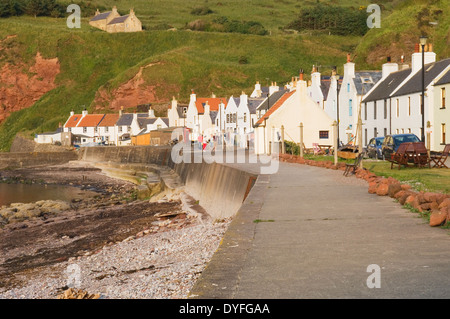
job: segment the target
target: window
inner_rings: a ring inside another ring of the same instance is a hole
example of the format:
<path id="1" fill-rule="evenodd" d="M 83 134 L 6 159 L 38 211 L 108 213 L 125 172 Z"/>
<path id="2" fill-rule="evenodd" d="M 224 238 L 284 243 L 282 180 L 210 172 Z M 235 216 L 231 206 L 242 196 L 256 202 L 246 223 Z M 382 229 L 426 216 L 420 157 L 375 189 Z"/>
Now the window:
<path id="1" fill-rule="evenodd" d="M 412 132 L 411 128 L 408 128 L 408 133 L 412 133 Z"/>
<path id="2" fill-rule="evenodd" d="M 412 98 L 408 97 L 408 115 L 411 116 L 411 99 Z"/>
<path id="3" fill-rule="evenodd" d="M 98 131 L 98 127 L 95 127 L 94 130 L 95 133 L 99 132 Z"/>
<path id="4" fill-rule="evenodd" d="M 227 114 L 226 117 L 226 123 L 229 123 L 229 114 Z"/>
<path id="5" fill-rule="evenodd" d="M 119 126 L 118 128 L 118 132 L 121 133 L 122 131 L 122 126 Z"/>
<path id="6" fill-rule="evenodd" d="M 243 118 L 244 124 L 246 121 L 246 113 L 244 113 Z"/>
<path id="7" fill-rule="evenodd" d="M 70 128 L 68 128 L 68 132 L 71 132 L 73 130 Z"/>
<path id="8" fill-rule="evenodd" d="M 158 131 L 159 130 L 162 128 L 161 124 L 158 124 L 157 127 Z"/>
<path id="9" fill-rule="evenodd" d="M 352 116 L 352 99 L 350 99 L 349 102 L 349 116 Z"/>
<path id="10" fill-rule="evenodd" d="M 374 137 L 377 137 L 377 130 L 378 129 L 374 128 Z"/>
<path id="11" fill-rule="evenodd" d="M 387 128 L 384 128 L 384 136 L 388 135 L 387 134 Z"/>
<path id="12" fill-rule="evenodd" d="M 384 103 L 384 119 L 387 119 L 387 101 L 385 98 Z"/>
<path id="13" fill-rule="evenodd" d="M 329 137 L 329 131 L 319 131 L 319 139 L 328 139 Z"/>
<path id="14" fill-rule="evenodd" d="M 87 127 L 83 127 L 83 133 L 87 133 Z"/>
<path id="15" fill-rule="evenodd" d="M 445 100 L 446 92 L 445 87 L 443 88 L 441 88 L 441 109 L 445 109 L 446 107 Z"/>
<path id="16" fill-rule="evenodd" d="M 350 83 L 347 83 L 347 92 L 350 92 Z"/>
<path id="17" fill-rule="evenodd" d="M 131 132 L 131 126 L 128 126 L 127 128 L 127 132 Z"/>
<path id="18" fill-rule="evenodd" d="M 396 134 L 399 134 L 399 129 L 397 129 L 395 130 Z"/>
<path id="19" fill-rule="evenodd" d="M 377 117 L 377 103 L 375 100 L 374 105 L 374 119 L 378 118 Z"/>
<path id="20" fill-rule="evenodd" d="M 399 99 L 396 99 L 396 117 L 399 117 Z"/>
<path id="21" fill-rule="evenodd" d="M 365 103 L 364 106 L 364 120 L 367 120 L 367 103 Z M 374 103 L 376 103 L 375 101 Z"/>
<path id="22" fill-rule="evenodd" d="M 446 144 L 446 125 L 447 124 L 443 123 L 441 125 L 441 144 Z"/>
<path id="23" fill-rule="evenodd" d="M 109 131 L 109 127 L 105 127 L 105 133 L 108 133 Z"/>
<path id="24" fill-rule="evenodd" d="M 401 129 L 401 133 L 404 134 L 404 129 Z"/>
<path id="25" fill-rule="evenodd" d="M 367 127 L 365 130 L 365 145 L 367 145 L 367 138 L 368 140 L 367 131 Z"/>
<path id="26" fill-rule="evenodd" d="M 419 100 L 420 112 L 421 116 L 423 114 L 422 105 L 422 94 L 419 95 Z"/>

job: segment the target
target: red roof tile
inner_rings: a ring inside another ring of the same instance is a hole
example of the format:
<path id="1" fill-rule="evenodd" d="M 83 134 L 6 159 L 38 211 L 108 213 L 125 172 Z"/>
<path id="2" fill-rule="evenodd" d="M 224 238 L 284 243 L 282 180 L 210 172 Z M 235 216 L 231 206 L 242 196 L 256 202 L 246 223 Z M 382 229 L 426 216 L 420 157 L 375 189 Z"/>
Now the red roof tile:
<path id="1" fill-rule="evenodd" d="M 118 120 L 119 118 L 119 114 L 106 114 L 99 124 L 98 125 L 99 127 L 114 126 Z"/>
<path id="2" fill-rule="evenodd" d="M 74 114 L 69 118 L 64 127 L 68 127 L 66 128 L 72 127 L 76 127 L 82 117 L 82 115 L 80 114 Z"/>
<path id="3" fill-rule="evenodd" d="M 78 127 L 95 127 L 98 125 L 105 115 L 103 114 L 86 114 L 81 120 L 78 125 Z"/>
<path id="4" fill-rule="evenodd" d="M 218 111 L 219 109 L 219 105 L 222 101 L 226 108 L 227 103 L 226 98 L 197 98 L 196 101 L 196 106 L 199 114 L 205 113 L 204 112 L 204 108 L 203 103 L 204 105 L 207 101 L 210 107 L 210 111 Z"/>
<path id="5" fill-rule="evenodd" d="M 263 123 L 264 119 L 266 119 L 267 118 L 279 108 L 280 108 L 287 99 L 291 96 L 292 96 L 295 91 L 296 90 L 289 92 L 288 92 L 283 95 L 265 114 L 256 122 L 255 126 L 257 126 Z"/>

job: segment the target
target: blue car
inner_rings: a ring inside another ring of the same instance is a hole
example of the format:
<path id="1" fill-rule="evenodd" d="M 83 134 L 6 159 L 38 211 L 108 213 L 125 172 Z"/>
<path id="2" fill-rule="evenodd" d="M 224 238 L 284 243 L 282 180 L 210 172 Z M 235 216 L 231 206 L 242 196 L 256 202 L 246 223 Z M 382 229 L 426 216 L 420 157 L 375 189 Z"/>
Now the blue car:
<path id="1" fill-rule="evenodd" d="M 372 138 L 369 142 L 367 146 L 367 154 L 369 158 L 380 159 L 382 159 L 382 154 L 381 150 L 382 148 L 382 144 L 384 140 L 384 137 L 375 137 L 377 138 Z"/>
<path id="2" fill-rule="evenodd" d="M 390 159 L 392 153 L 396 152 L 400 144 L 407 142 L 420 142 L 420 139 L 414 134 L 398 134 L 394 135 L 387 135 L 384 140 L 382 146 L 382 153 L 383 159 Z"/>

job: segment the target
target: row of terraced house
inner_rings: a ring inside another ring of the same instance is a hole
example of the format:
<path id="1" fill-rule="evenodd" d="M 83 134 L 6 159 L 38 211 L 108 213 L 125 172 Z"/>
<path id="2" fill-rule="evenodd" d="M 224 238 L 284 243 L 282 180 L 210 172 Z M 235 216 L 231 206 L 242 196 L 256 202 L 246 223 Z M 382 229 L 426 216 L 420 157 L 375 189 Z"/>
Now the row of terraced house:
<path id="1" fill-rule="evenodd" d="M 322 76 L 317 67 L 313 66 L 310 81 L 306 81 L 303 71 L 282 86 L 273 83 L 269 86 L 262 86 L 258 81 L 249 96 L 243 91 L 239 96 L 217 97 L 213 94 L 209 97 L 198 97 L 192 90 L 188 104 L 180 104 L 175 98 L 169 103 L 167 118 L 157 118 L 152 114 L 142 114 L 98 115 L 98 119 L 86 126 L 86 122 L 90 115 L 85 111 L 80 115 L 73 114 L 62 128 L 66 133 L 70 131 L 86 142 L 96 142 L 101 141 L 116 145 L 124 145 L 133 144 L 133 138 L 156 129 L 181 127 L 189 129 L 190 140 L 214 140 L 225 135 L 232 138 L 236 145 L 243 147 L 253 146 L 257 154 L 270 153 L 274 145 L 282 139 L 296 143 L 300 143 L 300 123 L 303 123 L 303 140 L 305 147 L 309 148 L 314 144 L 332 145 L 337 138 L 344 144 L 355 142 L 358 118 L 362 119 L 362 141 L 365 146 L 371 138 L 391 134 L 412 133 L 422 137 L 421 91 L 422 87 L 422 54 L 424 58 L 425 82 L 424 115 L 430 150 L 439 151 L 450 141 L 446 132 L 450 124 L 449 96 L 450 88 L 450 58 L 437 61 L 431 45 L 426 46 L 423 55 L 418 44 L 411 58 L 411 64 L 404 63 L 404 57 L 399 58 L 399 63 L 393 63 L 389 57 L 380 70 L 356 71 L 355 65 L 348 54 L 343 76 L 336 75 L 336 67 L 330 76 Z M 338 124 L 338 136 L 333 136 L 332 125 L 335 120 Z M 118 119 L 112 119 L 115 115 Z"/>

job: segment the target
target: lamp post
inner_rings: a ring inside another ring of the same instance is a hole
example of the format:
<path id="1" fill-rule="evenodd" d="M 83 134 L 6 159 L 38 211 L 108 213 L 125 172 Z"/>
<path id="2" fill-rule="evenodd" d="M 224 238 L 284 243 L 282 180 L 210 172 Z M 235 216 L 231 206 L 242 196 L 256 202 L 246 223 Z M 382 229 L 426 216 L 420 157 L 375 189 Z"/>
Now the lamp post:
<path id="1" fill-rule="evenodd" d="M 425 46 L 427 41 L 427 37 L 425 36 L 421 36 L 419 41 L 422 49 L 422 89 L 421 104 L 422 120 L 421 141 L 425 143 L 425 110 L 424 106 L 425 88 L 425 83 L 424 85 L 425 77 L 424 62 L 425 54 L 424 56 Z"/>

